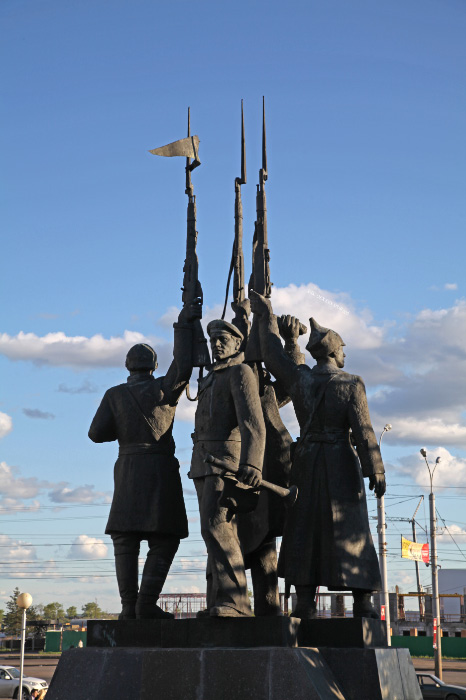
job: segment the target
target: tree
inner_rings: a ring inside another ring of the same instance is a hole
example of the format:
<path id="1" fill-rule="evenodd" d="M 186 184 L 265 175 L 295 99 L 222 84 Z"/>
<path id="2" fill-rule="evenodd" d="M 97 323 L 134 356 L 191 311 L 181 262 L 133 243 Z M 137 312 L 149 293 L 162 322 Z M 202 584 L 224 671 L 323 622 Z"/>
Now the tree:
<path id="1" fill-rule="evenodd" d="M 62 604 L 57 602 L 53 602 L 44 606 L 43 611 L 44 618 L 52 620 L 53 619 L 58 621 L 59 623 L 65 621 L 65 613 Z"/>
<path id="2" fill-rule="evenodd" d="M 75 606 L 71 606 L 67 608 L 66 613 L 66 617 L 69 619 L 73 619 L 78 617 L 77 609 Z"/>
<path id="3" fill-rule="evenodd" d="M 19 588 L 16 587 L 6 604 L 6 612 L 3 618 L 3 629 L 6 634 L 14 636 L 18 636 L 21 634 L 22 614 L 22 610 L 17 606 L 16 601 L 21 592 Z M 27 619 L 30 621 L 37 619 L 37 613 L 33 605 L 27 611 Z"/>
<path id="4" fill-rule="evenodd" d="M 89 602 L 82 606 L 82 614 L 83 618 L 88 619 L 95 619 L 101 618 L 104 613 L 103 612 L 96 601 L 94 602 Z"/>

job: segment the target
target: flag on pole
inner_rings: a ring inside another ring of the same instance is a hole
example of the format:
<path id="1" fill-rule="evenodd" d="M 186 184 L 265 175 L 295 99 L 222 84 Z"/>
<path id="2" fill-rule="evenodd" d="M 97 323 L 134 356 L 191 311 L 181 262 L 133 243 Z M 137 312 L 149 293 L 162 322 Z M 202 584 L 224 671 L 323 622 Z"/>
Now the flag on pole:
<path id="1" fill-rule="evenodd" d="M 194 159 L 190 166 L 190 170 L 192 170 L 200 165 L 198 150 L 199 146 L 199 139 L 197 135 L 194 135 L 171 143 L 166 145 L 149 151 L 151 154 L 168 157 L 180 156 Z"/>

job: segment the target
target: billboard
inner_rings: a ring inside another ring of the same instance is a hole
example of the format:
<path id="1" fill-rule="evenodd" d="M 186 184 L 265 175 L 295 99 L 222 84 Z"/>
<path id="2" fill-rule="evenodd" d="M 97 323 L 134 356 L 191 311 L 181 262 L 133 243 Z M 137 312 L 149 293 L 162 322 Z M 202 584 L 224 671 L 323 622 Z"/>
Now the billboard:
<path id="1" fill-rule="evenodd" d="M 401 554 L 402 558 L 410 559 L 416 561 L 420 561 L 428 564 L 430 560 L 429 551 L 429 543 L 424 544 L 413 542 L 403 537 L 401 539 Z"/>

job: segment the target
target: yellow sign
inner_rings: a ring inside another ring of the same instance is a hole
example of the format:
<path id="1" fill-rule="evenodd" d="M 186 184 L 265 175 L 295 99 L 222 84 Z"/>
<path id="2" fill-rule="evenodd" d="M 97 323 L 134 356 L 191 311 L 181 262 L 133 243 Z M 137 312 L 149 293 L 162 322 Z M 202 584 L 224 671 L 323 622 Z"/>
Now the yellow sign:
<path id="1" fill-rule="evenodd" d="M 401 540 L 401 554 L 402 558 L 410 559 L 416 561 L 421 561 L 427 564 L 429 563 L 429 545 L 427 544 L 416 543 L 402 537 Z"/>

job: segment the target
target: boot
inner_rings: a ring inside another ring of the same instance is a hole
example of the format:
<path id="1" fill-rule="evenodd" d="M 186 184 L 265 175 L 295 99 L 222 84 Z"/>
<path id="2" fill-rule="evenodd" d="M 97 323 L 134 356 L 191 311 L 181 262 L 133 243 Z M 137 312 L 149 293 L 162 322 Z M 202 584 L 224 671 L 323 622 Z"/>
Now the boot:
<path id="1" fill-rule="evenodd" d="M 122 606 L 122 610 L 118 619 L 121 620 L 136 619 L 136 613 L 135 608 L 138 595 L 138 554 L 127 553 L 125 554 L 115 554 L 115 565 L 118 585 Z"/>
<path id="2" fill-rule="evenodd" d="M 136 605 L 136 619 L 164 619 L 173 618 L 174 615 L 163 610 L 156 604 L 164 584 L 178 546 L 178 542 L 174 542 L 167 538 L 167 540 L 154 543 L 150 548 L 145 563 L 138 597 Z"/>
<path id="3" fill-rule="evenodd" d="M 255 551 L 249 554 L 251 575 L 254 595 L 254 615 L 257 617 L 270 616 L 282 616 L 280 605 L 278 584 L 276 542 L 274 538 L 272 541 L 265 542 Z"/>
<path id="4" fill-rule="evenodd" d="M 371 602 L 371 592 L 358 589 L 354 589 L 352 592 L 354 601 L 353 604 L 353 617 L 379 619 L 379 616 Z"/>
<path id="5" fill-rule="evenodd" d="M 295 586 L 297 597 L 297 604 L 295 609 L 291 614 L 292 617 L 296 617 L 303 620 L 310 619 L 314 619 L 317 617 L 315 597 L 316 591 L 316 586 L 305 585 L 307 586 Z"/>

